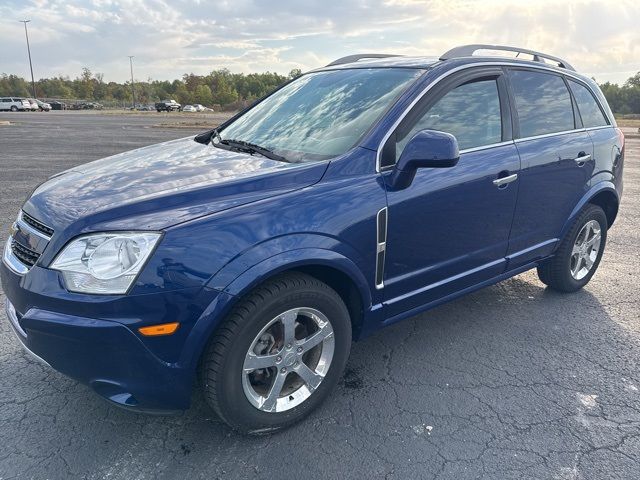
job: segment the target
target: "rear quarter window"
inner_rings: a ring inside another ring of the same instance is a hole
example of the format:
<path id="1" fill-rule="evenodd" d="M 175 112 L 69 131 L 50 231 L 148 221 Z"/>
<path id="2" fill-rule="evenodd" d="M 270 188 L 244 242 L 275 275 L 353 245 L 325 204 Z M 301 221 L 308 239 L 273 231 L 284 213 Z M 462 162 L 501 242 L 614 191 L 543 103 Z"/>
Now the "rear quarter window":
<path id="1" fill-rule="evenodd" d="M 575 128 L 572 102 L 570 94 L 562 77 L 557 75 L 525 70 L 512 70 L 510 76 L 519 121 L 521 138 L 572 130 Z"/>
<path id="2" fill-rule="evenodd" d="M 608 125 L 608 122 L 598 103 L 589 89 L 583 85 L 575 81 L 568 79 L 569 84 L 575 98 L 584 127 L 596 127 Z"/>

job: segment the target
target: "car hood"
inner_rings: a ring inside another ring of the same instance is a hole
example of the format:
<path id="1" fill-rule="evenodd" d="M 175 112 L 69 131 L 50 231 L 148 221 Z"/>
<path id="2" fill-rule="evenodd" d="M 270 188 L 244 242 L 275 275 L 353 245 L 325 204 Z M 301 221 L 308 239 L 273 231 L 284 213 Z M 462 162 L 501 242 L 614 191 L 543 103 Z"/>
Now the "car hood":
<path id="1" fill-rule="evenodd" d="M 291 164 L 238 152 L 229 151 L 198 143 L 189 137 L 150 146 L 112 156 L 73 168 L 51 178 L 36 189 L 23 208 L 27 213 L 57 230 L 75 224 L 74 230 L 119 229 L 161 229 L 202 216 L 304 187 L 319 181 L 326 169 L 328 163 Z"/>

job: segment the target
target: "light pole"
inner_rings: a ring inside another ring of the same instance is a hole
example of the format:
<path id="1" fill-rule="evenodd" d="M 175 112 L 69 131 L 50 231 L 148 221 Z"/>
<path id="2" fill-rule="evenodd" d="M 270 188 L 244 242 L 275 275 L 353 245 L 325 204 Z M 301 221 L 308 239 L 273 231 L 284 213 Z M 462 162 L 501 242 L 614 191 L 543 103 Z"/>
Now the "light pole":
<path id="1" fill-rule="evenodd" d="M 133 72 L 132 59 L 135 57 L 133 56 L 128 56 L 130 60 L 131 80 L 132 88 L 132 92 L 133 108 L 135 111 L 135 89 Z"/>
<path id="2" fill-rule="evenodd" d="M 27 24 L 32 20 L 22 20 L 19 22 L 24 23 L 26 42 L 27 42 L 28 54 L 31 76 L 33 97 L 36 98 L 36 91 L 33 70 L 31 56 L 30 52 L 30 48 L 27 29 Z"/>

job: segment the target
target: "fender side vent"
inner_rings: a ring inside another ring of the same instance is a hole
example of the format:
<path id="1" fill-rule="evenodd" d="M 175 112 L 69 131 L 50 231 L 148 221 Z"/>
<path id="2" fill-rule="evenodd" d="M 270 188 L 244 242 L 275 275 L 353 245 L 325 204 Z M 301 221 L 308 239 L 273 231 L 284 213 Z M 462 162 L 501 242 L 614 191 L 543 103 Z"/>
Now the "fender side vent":
<path id="1" fill-rule="evenodd" d="M 375 287 L 379 289 L 384 287 L 384 271 L 386 247 L 387 235 L 387 228 L 388 218 L 387 207 L 386 207 L 378 211 L 377 216 L 377 238 L 376 261 Z"/>

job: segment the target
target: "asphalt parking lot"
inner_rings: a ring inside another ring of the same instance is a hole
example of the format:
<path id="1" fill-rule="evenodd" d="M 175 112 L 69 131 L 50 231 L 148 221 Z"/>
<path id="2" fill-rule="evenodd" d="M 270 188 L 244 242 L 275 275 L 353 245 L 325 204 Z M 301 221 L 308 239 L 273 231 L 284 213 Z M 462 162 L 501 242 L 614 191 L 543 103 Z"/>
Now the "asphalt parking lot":
<path id="1" fill-rule="evenodd" d="M 574 295 L 562 295 L 546 290 L 531 271 L 389 328 L 353 346 L 346 375 L 331 399 L 305 422 L 275 436 L 242 437 L 229 430 L 208 409 L 196 391 L 192 409 L 180 415 L 165 417 L 135 414 L 112 407 L 85 387 L 29 360 L 11 331 L 3 309 L 0 315 L 0 479 L 89 479 L 342 478 L 543 479 L 640 479 L 640 137 L 627 138 L 624 199 L 599 271 L 586 289 Z M 9 227 L 30 189 L 54 173 L 120 151 L 201 132 L 204 127 L 170 128 L 161 125 L 167 114 L 111 115 L 92 113 L 51 112 L 0 115 L 15 124 L 0 127 L 0 241 L 4 245 Z"/>

